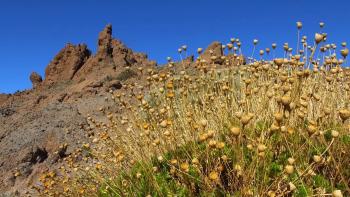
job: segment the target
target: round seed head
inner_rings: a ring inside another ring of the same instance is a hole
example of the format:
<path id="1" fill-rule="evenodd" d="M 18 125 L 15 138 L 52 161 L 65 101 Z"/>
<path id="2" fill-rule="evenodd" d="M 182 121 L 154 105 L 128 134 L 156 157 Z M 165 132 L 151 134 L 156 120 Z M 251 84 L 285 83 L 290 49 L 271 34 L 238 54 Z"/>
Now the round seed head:
<path id="1" fill-rule="evenodd" d="M 252 117 L 248 115 L 245 115 L 241 117 L 241 123 L 244 125 L 248 124 L 249 122 L 252 118 Z"/>
<path id="2" fill-rule="evenodd" d="M 342 120 L 345 121 L 350 118 L 350 111 L 346 109 L 341 109 L 343 110 L 339 110 L 339 115 Z"/>
<path id="3" fill-rule="evenodd" d="M 209 122 L 205 119 L 201 119 L 200 121 L 200 125 L 203 127 L 206 127 L 208 123 Z"/>
<path id="4" fill-rule="evenodd" d="M 298 30 L 299 29 L 303 28 L 302 27 L 302 22 L 298 22 L 300 21 L 296 22 Z"/>
<path id="5" fill-rule="evenodd" d="M 275 49 L 276 49 L 277 45 L 276 43 L 272 43 L 272 48 Z"/>
<path id="6" fill-rule="evenodd" d="M 192 160 L 192 164 L 194 164 L 198 165 L 199 164 L 199 160 L 197 158 L 193 158 Z"/>
<path id="7" fill-rule="evenodd" d="M 284 64 L 284 59 L 280 58 L 276 58 L 278 59 L 274 59 L 274 63 L 279 67 L 282 66 L 283 62 Z"/>
<path id="8" fill-rule="evenodd" d="M 167 126 L 167 122 L 168 121 L 164 120 L 160 123 L 160 125 L 162 128 L 166 128 Z"/>
<path id="9" fill-rule="evenodd" d="M 286 106 L 290 106 L 289 105 L 291 102 L 291 97 L 289 96 L 283 96 L 282 99 L 282 104 Z"/>
<path id="10" fill-rule="evenodd" d="M 314 125 L 309 125 L 307 129 L 310 135 L 314 134 L 315 132 L 316 134 L 317 129 L 318 128 Z"/>
<path id="11" fill-rule="evenodd" d="M 157 157 L 158 161 L 162 162 L 163 161 L 163 157 L 161 156 L 159 156 Z"/>
<path id="12" fill-rule="evenodd" d="M 189 164 L 186 162 L 185 162 L 180 165 L 180 169 L 186 172 L 190 171 L 189 170 Z"/>
<path id="13" fill-rule="evenodd" d="M 259 52 L 260 56 L 264 55 L 264 50 L 260 50 Z"/>
<path id="14" fill-rule="evenodd" d="M 201 54 L 203 52 L 203 48 L 198 48 L 197 51 L 198 54 Z"/>
<path id="15" fill-rule="evenodd" d="M 283 114 L 278 112 L 274 114 L 275 119 L 277 122 L 281 122 L 283 119 Z"/>
<path id="16" fill-rule="evenodd" d="M 258 150 L 259 152 L 263 152 L 267 149 L 266 145 L 262 144 L 259 144 L 258 146 Z"/>
<path id="17" fill-rule="evenodd" d="M 323 28 L 325 24 L 324 22 L 320 22 L 319 24 L 320 28 Z"/>
<path id="18" fill-rule="evenodd" d="M 335 190 L 332 192 L 332 196 L 335 197 L 343 197 L 343 195 L 341 191 L 342 190 Z"/>
<path id="19" fill-rule="evenodd" d="M 344 60 L 347 56 L 349 52 L 349 49 L 345 48 L 341 50 L 341 54 L 344 58 Z"/>
<path id="20" fill-rule="evenodd" d="M 218 181 L 219 179 L 219 175 L 216 171 L 212 171 L 211 173 L 210 171 L 209 178 L 210 180 L 214 181 Z"/>
<path id="21" fill-rule="evenodd" d="M 316 33 L 315 36 L 315 40 L 316 44 L 320 44 L 319 43 L 324 40 L 324 38 L 325 38 L 323 34 Z"/>
<path id="22" fill-rule="evenodd" d="M 317 163 L 321 162 L 322 158 L 322 157 L 318 155 L 314 155 L 313 157 L 313 161 Z"/>
<path id="23" fill-rule="evenodd" d="M 233 127 L 229 130 L 231 130 L 231 134 L 234 136 L 238 136 L 240 134 L 241 130 L 239 127 Z"/>
<path id="24" fill-rule="evenodd" d="M 335 130 L 333 130 L 332 129 L 331 134 L 333 138 L 337 138 L 339 136 L 339 132 Z"/>
<path id="25" fill-rule="evenodd" d="M 293 165 L 295 163 L 295 159 L 290 157 L 291 158 L 287 158 L 289 159 L 287 160 L 290 165 Z"/>
<path id="26" fill-rule="evenodd" d="M 294 166 L 292 165 L 286 165 L 285 168 L 286 173 L 288 174 L 292 174 L 294 171 Z"/>
<path id="27" fill-rule="evenodd" d="M 289 187 L 289 191 L 293 191 L 297 188 L 296 187 L 292 182 L 289 182 L 288 187 Z"/>

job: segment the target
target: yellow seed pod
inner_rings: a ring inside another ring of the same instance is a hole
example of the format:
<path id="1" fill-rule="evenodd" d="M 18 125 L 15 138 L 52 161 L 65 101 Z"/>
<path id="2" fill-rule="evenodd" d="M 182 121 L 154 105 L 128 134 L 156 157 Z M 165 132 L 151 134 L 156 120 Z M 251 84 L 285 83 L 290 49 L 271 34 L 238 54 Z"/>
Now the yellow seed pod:
<path id="1" fill-rule="evenodd" d="M 290 191 L 294 191 L 296 188 L 297 187 L 293 184 L 295 183 L 289 182 L 288 186 L 289 190 Z"/>
<path id="2" fill-rule="evenodd" d="M 322 161 L 322 157 L 318 155 L 314 155 L 313 157 L 313 161 L 316 163 L 318 163 Z"/>
<path id="3" fill-rule="evenodd" d="M 316 133 L 317 129 L 318 128 L 314 125 L 309 125 L 307 128 L 309 134 L 311 135 L 315 133 Z"/>
<path id="4" fill-rule="evenodd" d="M 279 131 L 280 128 L 278 124 L 274 123 L 273 123 L 270 128 L 271 133 L 272 132 L 276 132 Z"/>
<path id="5" fill-rule="evenodd" d="M 282 104 L 286 106 L 288 106 L 291 102 L 291 97 L 289 96 L 283 96 L 282 99 Z"/>
<path id="6" fill-rule="evenodd" d="M 239 127 L 232 127 L 230 130 L 232 135 L 234 136 L 238 136 L 240 134 L 241 130 Z"/>
<path id="7" fill-rule="evenodd" d="M 298 30 L 299 29 L 303 28 L 302 27 L 302 22 L 298 21 L 299 22 L 296 22 Z"/>
<path id="8" fill-rule="evenodd" d="M 322 34 L 316 33 L 315 35 L 315 39 L 314 37 L 316 44 L 318 44 L 322 41 L 324 40 L 324 35 Z"/>
<path id="9" fill-rule="evenodd" d="M 190 171 L 189 170 L 189 164 L 186 162 L 185 162 L 180 165 L 180 169 L 186 172 Z"/>
<path id="10" fill-rule="evenodd" d="M 337 138 L 339 136 L 339 132 L 335 130 L 333 130 L 332 129 L 331 134 L 333 138 Z"/>
<path id="11" fill-rule="evenodd" d="M 199 162 L 198 158 L 193 158 L 192 160 L 192 164 L 198 165 L 199 163 Z"/>
<path id="12" fill-rule="evenodd" d="M 210 180 L 214 181 L 218 181 L 219 179 L 219 175 L 216 171 L 212 171 L 211 173 L 210 171 L 209 178 Z"/>
<path id="13" fill-rule="evenodd" d="M 342 120 L 345 121 L 350 118 L 350 111 L 346 109 L 341 109 L 343 110 L 339 110 L 339 115 Z"/>
<path id="14" fill-rule="evenodd" d="M 173 165 L 175 165 L 179 162 L 175 159 L 173 159 L 169 162 Z"/>
<path id="15" fill-rule="evenodd" d="M 216 144 L 216 148 L 221 149 L 223 149 L 225 147 L 225 143 L 223 142 L 219 142 Z"/>
<path id="16" fill-rule="evenodd" d="M 349 49 L 346 48 L 341 50 L 341 54 L 345 59 L 349 53 Z"/>
<path id="17" fill-rule="evenodd" d="M 283 114 L 279 112 L 275 113 L 274 116 L 275 120 L 279 123 L 283 120 Z"/>
<path id="18" fill-rule="evenodd" d="M 266 145 L 262 144 L 259 144 L 258 147 L 257 147 L 259 152 L 263 152 L 267 149 Z"/>
<path id="19" fill-rule="evenodd" d="M 342 190 L 335 190 L 332 192 L 332 196 L 335 197 L 343 197 L 343 195 L 341 191 Z"/>
<path id="20" fill-rule="evenodd" d="M 286 173 L 288 174 L 292 174 L 294 171 L 294 166 L 292 165 L 286 165 L 285 168 Z"/>
<path id="21" fill-rule="evenodd" d="M 205 119 L 201 119 L 200 122 L 199 122 L 202 127 L 206 127 L 208 123 L 209 122 Z"/>

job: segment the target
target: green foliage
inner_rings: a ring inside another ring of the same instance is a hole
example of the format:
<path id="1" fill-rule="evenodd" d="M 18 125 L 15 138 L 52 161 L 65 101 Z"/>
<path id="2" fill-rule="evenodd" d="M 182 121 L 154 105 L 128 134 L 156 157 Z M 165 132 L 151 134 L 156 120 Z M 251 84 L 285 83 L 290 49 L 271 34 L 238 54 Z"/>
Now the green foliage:
<path id="1" fill-rule="evenodd" d="M 282 172 L 282 165 L 280 165 L 274 162 L 272 162 L 269 166 L 269 172 L 270 176 L 276 176 Z"/>
<path id="2" fill-rule="evenodd" d="M 350 135 L 346 135 L 342 136 L 340 140 L 341 140 L 342 143 L 346 145 L 350 145 Z"/>
<path id="3" fill-rule="evenodd" d="M 312 177 L 313 182 L 313 186 L 316 187 L 318 187 L 325 188 L 327 192 L 331 192 L 332 191 L 332 187 L 330 183 L 324 176 L 320 175 L 316 175 Z"/>
<path id="4" fill-rule="evenodd" d="M 116 79 L 121 81 L 125 81 L 135 76 L 137 76 L 137 73 L 134 71 L 130 69 L 127 69 L 125 70 L 120 73 L 119 74 L 116 78 Z"/>
<path id="5" fill-rule="evenodd" d="M 186 187 L 182 185 L 177 183 L 175 179 L 169 174 L 166 168 L 161 168 L 157 173 L 153 172 L 152 166 L 145 163 L 137 163 L 131 168 L 129 172 L 121 172 L 119 177 L 115 180 L 108 182 L 100 188 L 99 192 L 99 196 L 103 197 L 112 196 L 121 196 L 125 195 L 140 196 L 146 196 L 150 194 L 153 196 L 166 196 L 170 194 L 178 196 L 189 196 L 189 192 Z M 136 177 L 138 172 L 142 176 Z"/>
<path id="6" fill-rule="evenodd" d="M 326 131 L 324 134 L 324 138 L 325 136 L 326 141 L 329 141 L 327 142 L 331 141 L 332 137 L 331 132 L 331 130 Z"/>
<path id="7" fill-rule="evenodd" d="M 311 195 L 310 189 L 306 188 L 308 187 L 303 186 L 299 186 L 298 188 L 297 186 L 297 189 L 295 193 L 295 197 L 307 197 Z"/>

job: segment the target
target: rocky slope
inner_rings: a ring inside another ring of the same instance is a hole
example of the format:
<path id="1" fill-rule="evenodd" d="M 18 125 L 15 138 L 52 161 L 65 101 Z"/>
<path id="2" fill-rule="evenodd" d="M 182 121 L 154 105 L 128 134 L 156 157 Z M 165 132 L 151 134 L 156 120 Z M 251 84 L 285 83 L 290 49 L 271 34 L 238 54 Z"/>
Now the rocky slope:
<path id="1" fill-rule="evenodd" d="M 149 60 L 145 54 L 133 52 L 120 41 L 112 38 L 112 26 L 108 25 L 100 33 L 98 39 L 98 48 L 96 54 L 92 54 L 85 44 L 67 44 L 54 58 L 46 68 L 44 80 L 38 73 L 32 73 L 29 78 L 33 85 L 32 89 L 16 93 L 12 95 L 0 94 L 0 196 L 27 195 L 36 195 L 31 187 L 37 180 L 39 175 L 58 166 L 66 156 L 71 154 L 76 148 L 81 147 L 83 143 L 89 140 L 89 127 L 86 120 L 88 114 L 97 119 L 103 119 L 104 115 L 98 110 L 101 106 L 117 113 L 123 113 L 118 105 L 117 107 L 110 97 L 109 91 L 119 89 L 130 83 L 140 86 L 147 83 L 147 76 L 139 70 L 152 69 L 156 72 L 169 72 L 173 69 L 177 69 L 176 65 L 180 64 L 188 68 L 194 63 L 194 57 L 190 56 L 181 63 L 175 63 L 173 67 L 158 68 L 155 62 Z M 220 42 L 214 42 L 202 54 L 203 59 L 210 62 L 212 56 L 219 57 L 216 64 L 224 64 L 224 60 L 219 60 L 223 53 Z"/>
<path id="2" fill-rule="evenodd" d="M 32 192 L 28 186 L 35 182 L 38 175 L 48 169 L 53 168 L 60 163 L 61 159 L 68 155 L 83 142 L 87 140 L 86 125 L 87 114 L 102 116 L 98 112 L 98 106 L 115 107 L 107 97 L 107 92 L 111 89 L 118 89 L 122 87 L 123 80 L 128 80 L 120 77 L 125 70 L 136 72 L 138 67 L 151 68 L 156 68 L 156 63 L 147 59 L 146 54 L 135 53 L 124 45 L 118 40 L 112 38 L 112 26 L 108 25 L 99 35 L 97 52 L 94 56 L 85 44 L 67 44 L 48 65 L 45 72 L 45 79 L 36 73 L 32 73 L 29 77 L 33 85 L 33 89 L 16 93 L 12 95 L 0 94 L 0 195 L 8 196 L 29 194 Z"/>

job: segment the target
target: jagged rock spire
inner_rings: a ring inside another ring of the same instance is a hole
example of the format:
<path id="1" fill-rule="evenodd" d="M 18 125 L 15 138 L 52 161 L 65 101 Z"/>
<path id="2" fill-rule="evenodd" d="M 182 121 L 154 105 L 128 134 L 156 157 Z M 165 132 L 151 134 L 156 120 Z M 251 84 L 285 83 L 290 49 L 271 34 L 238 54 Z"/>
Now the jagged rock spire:
<path id="1" fill-rule="evenodd" d="M 101 58 L 104 58 L 111 55 L 113 51 L 112 46 L 112 26 L 113 25 L 109 24 L 99 33 L 98 41 L 98 45 L 97 56 Z"/>

